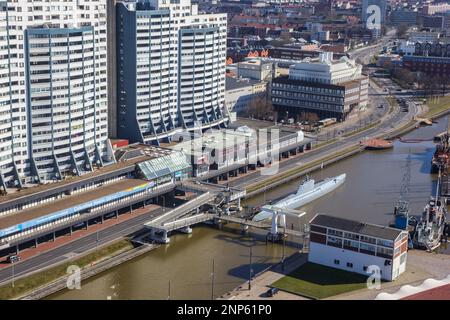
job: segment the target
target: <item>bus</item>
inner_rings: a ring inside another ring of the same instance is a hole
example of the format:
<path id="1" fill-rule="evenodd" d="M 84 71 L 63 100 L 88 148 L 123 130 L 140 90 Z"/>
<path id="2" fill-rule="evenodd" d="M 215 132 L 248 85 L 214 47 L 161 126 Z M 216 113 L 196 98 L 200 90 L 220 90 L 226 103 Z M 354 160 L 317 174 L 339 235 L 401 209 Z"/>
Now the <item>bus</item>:
<path id="1" fill-rule="evenodd" d="M 318 123 L 320 127 L 326 127 L 333 124 L 337 122 L 337 119 L 335 118 L 328 118 L 326 119 L 320 120 Z"/>

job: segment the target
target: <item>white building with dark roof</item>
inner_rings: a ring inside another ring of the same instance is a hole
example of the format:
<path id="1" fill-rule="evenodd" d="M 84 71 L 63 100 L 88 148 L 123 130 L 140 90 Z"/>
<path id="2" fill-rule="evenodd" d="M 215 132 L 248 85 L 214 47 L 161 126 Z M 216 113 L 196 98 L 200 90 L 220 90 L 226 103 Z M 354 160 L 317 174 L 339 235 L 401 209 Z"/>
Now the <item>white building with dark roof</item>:
<path id="1" fill-rule="evenodd" d="M 372 224 L 364 223 L 323 214 L 317 214 L 310 222 L 310 249 L 307 261 L 351 272 L 363 274 L 368 276 L 372 274 L 370 266 L 375 266 L 379 267 L 381 279 L 393 281 L 406 270 L 406 265 L 408 245 L 408 232 L 403 230 Z"/>

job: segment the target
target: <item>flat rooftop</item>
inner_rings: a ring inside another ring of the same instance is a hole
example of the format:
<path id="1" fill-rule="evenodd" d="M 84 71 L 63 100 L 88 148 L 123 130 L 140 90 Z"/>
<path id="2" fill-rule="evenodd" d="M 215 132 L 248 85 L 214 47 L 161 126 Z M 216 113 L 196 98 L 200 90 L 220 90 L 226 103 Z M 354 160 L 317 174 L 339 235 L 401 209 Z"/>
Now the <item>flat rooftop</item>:
<path id="1" fill-rule="evenodd" d="M 90 190 L 70 196 L 66 196 L 62 198 L 47 204 L 20 211 L 16 213 L 0 217 L 0 229 L 7 228 L 27 221 L 47 215 L 72 207 L 118 192 L 126 190 L 126 189 L 138 186 L 147 182 L 147 181 L 140 179 L 125 179 L 117 182 L 105 185 L 94 189 L 96 191 Z"/>
<path id="2" fill-rule="evenodd" d="M 70 176 L 65 178 L 64 180 L 37 185 L 19 190 L 10 192 L 5 195 L 0 195 L 0 204 L 4 204 L 9 201 L 15 200 L 43 192 L 48 191 L 83 181 L 88 181 L 93 178 L 109 173 L 112 173 L 128 167 L 134 167 L 138 163 L 156 158 L 171 152 L 173 150 L 140 144 L 133 144 L 115 150 L 115 153 L 123 154 L 116 163 L 110 164 L 100 168 L 95 169 L 93 172 L 86 173 L 80 176 Z"/>
<path id="3" fill-rule="evenodd" d="M 323 214 L 318 214 L 311 220 L 310 224 L 325 227 L 351 232 L 366 236 L 390 240 L 394 241 L 404 231 L 397 229 L 373 224 L 365 223 L 353 220 L 346 219 L 334 216 Z"/>
<path id="4" fill-rule="evenodd" d="M 226 90 L 233 90 L 241 88 L 248 87 L 258 84 L 263 83 L 263 81 L 256 80 L 248 78 L 242 78 L 242 79 L 229 76 L 227 76 L 226 79 Z"/>
<path id="5" fill-rule="evenodd" d="M 279 134 L 280 138 L 297 133 L 300 129 L 286 125 L 279 124 L 272 121 L 267 121 L 238 117 L 233 123 L 229 124 L 228 129 L 236 129 L 240 127 L 246 126 L 251 129 L 257 130 L 264 129 L 276 129 L 280 130 Z M 305 143 L 308 139 L 304 137 Z"/>

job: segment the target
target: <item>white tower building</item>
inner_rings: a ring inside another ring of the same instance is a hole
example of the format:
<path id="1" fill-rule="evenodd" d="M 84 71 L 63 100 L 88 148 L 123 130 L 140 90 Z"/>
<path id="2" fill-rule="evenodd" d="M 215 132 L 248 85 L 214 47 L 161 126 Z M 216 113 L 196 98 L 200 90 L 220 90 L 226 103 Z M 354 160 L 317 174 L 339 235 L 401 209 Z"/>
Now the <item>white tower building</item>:
<path id="1" fill-rule="evenodd" d="M 222 112 L 224 107 L 226 47 L 226 14 L 198 14 L 197 5 L 191 5 L 190 0 L 146 0 L 137 2 L 118 2 L 116 11 L 117 49 L 117 134 L 119 138 L 126 138 L 133 142 L 158 143 L 163 139 L 170 140 L 172 135 L 183 129 L 208 128 L 222 125 L 226 119 Z"/>
<path id="2" fill-rule="evenodd" d="M 17 1 L 0 1 L 0 181 L 2 187 L 19 187 L 26 183 L 42 182 L 48 180 L 59 179 L 68 174 L 81 174 L 92 169 L 94 165 L 101 165 L 106 161 L 114 161 L 110 156 L 108 160 L 107 115 L 106 0 L 62 0 L 42 1 L 15 0 Z"/>

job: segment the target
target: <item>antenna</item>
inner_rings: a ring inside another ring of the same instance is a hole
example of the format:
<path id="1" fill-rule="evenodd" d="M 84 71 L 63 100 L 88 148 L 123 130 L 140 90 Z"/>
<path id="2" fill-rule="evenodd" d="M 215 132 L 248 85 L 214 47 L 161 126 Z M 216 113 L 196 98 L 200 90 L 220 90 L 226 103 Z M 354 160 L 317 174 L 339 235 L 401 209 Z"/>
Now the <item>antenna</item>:
<path id="1" fill-rule="evenodd" d="M 436 205 L 437 203 L 440 191 L 440 187 L 441 171 L 441 166 L 439 166 L 438 177 L 436 189 Z"/>

